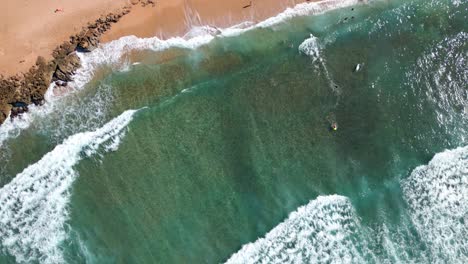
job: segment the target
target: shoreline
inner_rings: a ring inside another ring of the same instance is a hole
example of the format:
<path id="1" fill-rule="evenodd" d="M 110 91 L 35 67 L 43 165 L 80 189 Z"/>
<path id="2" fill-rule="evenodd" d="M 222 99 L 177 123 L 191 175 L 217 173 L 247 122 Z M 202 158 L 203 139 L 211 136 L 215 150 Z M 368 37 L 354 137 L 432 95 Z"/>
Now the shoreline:
<path id="1" fill-rule="evenodd" d="M 261 23 L 284 13 L 291 7 L 295 7 L 305 2 L 312 3 L 317 2 L 326 5 L 330 2 L 347 2 L 346 0 L 340 1 L 329 0 L 319 1 L 290 1 L 286 0 L 279 3 L 273 0 L 257 1 L 253 3 L 249 1 L 250 5 L 243 5 L 240 12 L 233 12 L 234 7 L 239 8 L 239 3 L 233 0 L 226 1 L 233 5 L 219 4 L 212 4 L 211 8 L 197 9 L 197 5 L 211 0 L 175 1 L 185 5 L 177 5 L 178 3 L 160 2 L 133 0 L 133 5 L 127 5 L 117 14 L 111 13 L 98 19 L 84 28 L 80 33 L 71 36 L 69 41 L 58 46 L 52 53 L 52 60 L 48 61 L 39 55 L 35 64 L 22 76 L 17 74 L 6 78 L 0 75 L 0 125 L 8 118 L 14 117 L 28 111 L 28 104 L 40 105 L 44 103 L 44 96 L 52 82 L 59 86 L 67 86 L 68 82 L 72 81 L 76 70 L 81 67 L 80 58 L 76 55 L 76 51 L 88 52 L 97 47 L 100 43 L 105 44 L 119 39 L 125 36 L 136 36 L 140 38 L 156 37 L 165 40 L 177 36 L 182 36 L 188 32 L 194 27 L 204 26 L 219 27 L 229 27 L 245 22 Z M 172 17 L 173 21 L 169 20 L 164 22 L 163 12 L 168 12 Z M 263 5 L 270 5 L 269 11 L 261 12 Z M 182 14 L 186 18 L 180 19 Z M 278 4 L 272 6 L 272 2 Z"/>
<path id="2" fill-rule="evenodd" d="M 41 105 L 45 103 L 45 95 L 51 83 L 54 83 L 60 86 L 67 86 L 67 83 L 73 80 L 73 76 L 75 72 L 81 65 L 77 52 L 88 52 L 98 47 L 100 40 L 100 36 L 105 32 L 110 29 L 112 24 L 117 23 L 122 17 L 130 12 L 131 7 L 125 6 L 124 8 L 101 16 L 93 22 L 86 25 L 79 33 L 70 36 L 68 40 L 57 46 L 51 53 L 51 59 L 47 59 L 42 56 L 37 57 L 34 64 L 26 71 L 7 77 L 0 75 L 0 125 L 8 118 L 12 118 L 22 114 L 28 111 L 28 105 Z"/>
<path id="3" fill-rule="evenodd" d="M 164 39 L 183 35 L 195 26 L 211 26 L 226 28 L 240 23 L 244 21 L 258 22 L 280 13 L 288 8 L 304 2 L 317 2 L 321 0 L 226 0 L 221 2 L 213 0 L 83 0 L 78 4 L 71 0 L 62 0 L 58 3 L 51 0 L 40 0 L 32 3 L 28 0 L 5 0 L 4 9 L 0 11 L 0 41 L 0 75 L 7 77 L 26 72 L 35 64 L 37 57 L 41 56 L 48 60 L 52 59 L 52 51 L 71 37 L 79 33 L 91 23 L 104 16 L 124 8 L 131 8 L 131 12 L 100 37 L 102 43 L 110 42 L 124 36 L 134 35 L 140 38 L 157 37 Z M 248 7 L 244 6 L 250 3 Z"/>
<path id="4" fill-rule="evenodd" d="M 265 20 L 299 4 L 307 2 L 311 3 L 316 2 L 320 2 L 320 0 L 229 0 L 222 1 L 202 0 L 174 0 L 170 2 L 166 1 L 158 1 L 155 10 L 148 9 L 141 6 L 135 6 L 130 14 L 123 19 L 102 36 L 102 42 L 106 43 L 120 38 L 126 36 L 134 35 L 140 38 L 158 37 L 163 40 L 173 37 L 182 36 L 195 27 L 208 26 L 222 28 L 228 28 L 243 22 L 251 22 L 255 23 Z"/>

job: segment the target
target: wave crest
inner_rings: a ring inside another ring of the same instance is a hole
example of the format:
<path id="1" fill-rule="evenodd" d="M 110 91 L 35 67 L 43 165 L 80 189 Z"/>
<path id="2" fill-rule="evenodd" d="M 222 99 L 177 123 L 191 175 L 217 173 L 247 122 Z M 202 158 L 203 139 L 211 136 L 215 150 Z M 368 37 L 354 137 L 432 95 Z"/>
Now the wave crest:
<path id="1" fill-rule="evenodd" d="M 241 250 L 232 256 L 226 263 L 345 263 L 362 263 L 369 258 L 373 258 L 368 252 L 364 233 L 351 202 L 346 197 L 337 195 L 321 196 L 296 210 L 285 221 L 274 228 L 263 238 L 243 246 Z"/>
<path id="2" fill-rule="evenodd" d="M 418 167 L 411 173 L 410 177 L 402 182 L 402 187 L 404 196 L 409 206 L 409 213 L 416 228 L 422 239 L 429 247 L 433 259 L 439 261 L 443 260 L 449 263 L 459 263 L 468 261 L 468 227 L 467 229 L 468 218 L 468 147 L 449 150 L 435 155 L 428 165 Z"/>

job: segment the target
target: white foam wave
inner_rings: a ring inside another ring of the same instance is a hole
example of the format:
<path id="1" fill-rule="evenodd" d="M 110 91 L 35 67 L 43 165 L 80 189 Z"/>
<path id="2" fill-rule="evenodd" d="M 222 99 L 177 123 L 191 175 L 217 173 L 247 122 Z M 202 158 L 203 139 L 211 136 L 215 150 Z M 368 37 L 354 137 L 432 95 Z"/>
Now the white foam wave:
<path id="1" fill-rule="evenodd" d="M 190 39 L 201 36 L 209 35 L 214 36 L 220 34 L 221 34 L 221 30 L 219 28 L 212 26 L 194 26 L 182 37 L 185 39 Z"/>
<path id="2" fill-rule="evenodd" d="M 335 195 L 330 196 L 320 196 L 306 205 L 299 208 L 289 216 L 287 220 L 277 226 L 262 238 L 243 246 L 241 250 L 232 256 L 226 263 L 334 263 L 363 263 L 374 256 L 369 255 L 365 256 L 368 252 L 362 227 L 353 207 L 346 197 Z"/>
<path id="3" fill-rule="evenodd" d="M 93 132 L 83 132 L 71 136 L 44 156 L 37 162 L 29 166 L 20 173 L 9 183 L 0 189 L 0 241 L 3 249 L 15 258 L 18 263 L 37 261 L 44 263 L 65 263 L 60 248 L 61 244 L 66 238 L 66 229 L 65 224 L 69 216 L 66 208 L 70 195 L 70 187 L 78 175 L 73 168 L 82 158 L 91 156 L 96 153 L 101 145 L 110 144 L 105 150 L 115 150 L 122 134 L 134 115 L 135 110 L 128 110 Z"/>
<path id="4" fill-rule="evenodd" d="M 326 61 L 324 59 L 321 55 L 321 49 L 323 49 L 322 45 L 317 37 L 310 33 L 310 37 L 306 39 L 300 44 L 298 48 L 299 52 L 305 54 L 311 58 L 315 68 L 318 71 L 322 70 L 323 73 L 328 82 L 329 86 L 336 94 L 340 94 L 339 86 L 335 82 L 332 77 L 326 65 Z"/>
<path id="5" fill-rule="evenodd" d="M 320 46 L 318 40 L 319 39 L 311 34 L 310 33 L 310 37 L 302 42 L 299 46 L 298 48 L 300 52 L 311 57 L 313 62 L 321 61 L 322 60 L 320 54 Z"/>
<path id="6" fill-rule="evenodd" d="M 429 247 L 432 259 L 431 263 L 468 263 L 468 147 L 464 147 L 453 150 L 449 150 L 435 155 L 428 165 L 417 167 L 408 178 L 402 181 L 402 187 L 405 198 L 408 204 L 410 213 L 412 220 L 422 239 Z"/>
<path id="7" fill-rule="evenodd" d="M 304 16 L 314 14 L 319 14 L 329 10 L 341 8 L 360 3 L 363 1 L 357 0 L 324 0 L 326 1 L 314 2 L 307 2 L 299 4 L 292 8 L 289 8 L 284 11 L 276 16 L 267 19 L 257 24 L 257 27 L 270 27 L 274 25 L 298 16 Z"/>

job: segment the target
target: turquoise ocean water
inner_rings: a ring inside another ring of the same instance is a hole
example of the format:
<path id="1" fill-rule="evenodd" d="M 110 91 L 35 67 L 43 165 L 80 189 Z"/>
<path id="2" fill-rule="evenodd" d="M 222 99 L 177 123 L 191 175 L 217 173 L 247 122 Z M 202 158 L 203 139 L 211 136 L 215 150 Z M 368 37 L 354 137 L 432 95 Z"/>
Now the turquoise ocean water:
<path id="1" fill-rule="evenodd" d="M 0 129 L 0 263 L 428 263 L 468 263 L 468 72 L 468 1 L 415 0 L 410 1 L 375 1 L 308 16 L 299 16 L 268 27 L 261 27 L 228 37 L 217 37 L 193 50 L 178 44 L 166 49 L 145 48 L 133 49 L 130 41 L 113 62 L 93 65 L 93 76 L 84 87 L 56 100 Z M 84 58 L 113 55 L 98 50 Z M 330 124 L 337 121 L 338 131 L 331 131 Z"/>

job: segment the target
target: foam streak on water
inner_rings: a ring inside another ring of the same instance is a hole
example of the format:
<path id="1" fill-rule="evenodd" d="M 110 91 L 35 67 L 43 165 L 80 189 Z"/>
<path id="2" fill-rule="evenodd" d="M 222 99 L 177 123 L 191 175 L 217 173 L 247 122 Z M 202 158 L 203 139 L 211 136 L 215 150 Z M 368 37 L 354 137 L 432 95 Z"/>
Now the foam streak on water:
<path id="1" fill-rule="evenodd" d="M 67 206 L 70 196 L 70 189 L 77 175 L 73 168 L 81 159 L 95 154 L 101 145 L 111 144 L 109 148 L 103 150 L 115 150 L 121 136 L 136 111 L 128 110 L 95 131 L 75 134 L 67 139 L 44 156 L 37 162 L 29 166 L 16 176 L 11 182 L 0 189 L 0 242 L 3 250 L 12 255 L 21 263 L 39 260 L 43 263 L 65 263 L 59 246 L 66 238 L 65 224 L 68 218 Z"/>
<path id="2" fill-rule="evenodd" d="M 429 247 L 433 262 L 440 263 L 468 263 L 468 222 L 468 147 L 453 150 L 449 150 L 435 155 L 428 165 L 421 166 L 415 169 L 408 178 L 402 182 L 402 186 L 405 198 L 409 206 L 409 209 L 412 220 L 422 239 Z"/>
<path id="3" fill-rule="evenodd" d="M 310 57 L 314 63 L 317 62 L 322 62 L 323 60 L 320 54 L 320 46 L 318 40 L 318 38 L 311 34 L 310 33 L 310 37 L 302 42 L 299 46 L 298 48 L 300 52 L 306 55 L 310 56 Z"/>
<path id="4" fill-rule="evenodd" d="M 329 196 L 320 196 L 306 205 L 299 208 L 289 216 L 287 220 L 277 226 L 264 237 L 252 243 L 243 246 L 241 250 L 232 256 L 227 262 L 231 264 L 236 263 L 363 263 L 367 260 L 374 258 L 370 255 L 365 257 L 368 252 L 362 227 L 351 203 L 346 197 L 335 195 Z"/>
<path id="5" fill-rule="evenodd" d="M 338 86 L 334 81 L 329 72 L 325 61 L 321 55 L 321 50 L 322 48 L 318 38 L 311 34 L 310 33 L 310 37 L 301 43 L 298 48 L 300 53 L 302 53 L 308 56 L 312 59 L 312 63 L 314 63 L 315 68 L 317 71 L 322 70 L 324 75 L 328 82 L 330 87 L 336 94 L 340 93 Z"/>

